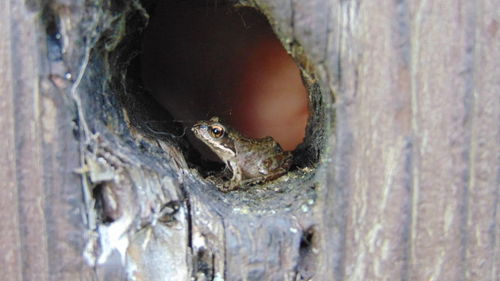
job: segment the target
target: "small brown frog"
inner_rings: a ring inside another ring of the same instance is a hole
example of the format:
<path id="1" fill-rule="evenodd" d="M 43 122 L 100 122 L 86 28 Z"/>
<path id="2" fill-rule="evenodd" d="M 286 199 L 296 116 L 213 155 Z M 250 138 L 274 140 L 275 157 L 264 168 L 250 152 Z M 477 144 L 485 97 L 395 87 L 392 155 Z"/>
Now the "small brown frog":
<path id="1" fill-rule="evenodd" d="M 292 154 L 288 151 L 283 151 L 280 145 L 271 137 L 267 137 L 260 139 L 255 139 L 243 136 L 241 133 L 221 123 L 218 117 L 214 117 L 207 121 L 199 121 L 191 128 L 195 136 L 209 146 L 212 151 L 221 159 L 232 172 L 232 177 L 229 184 L 218 188 L 222 191 L 225 192 L 237 189 L 243 185 L 256 182 L 265 182 L 275 179 L 284 174 L 288 171 L 292 163 Z"/>

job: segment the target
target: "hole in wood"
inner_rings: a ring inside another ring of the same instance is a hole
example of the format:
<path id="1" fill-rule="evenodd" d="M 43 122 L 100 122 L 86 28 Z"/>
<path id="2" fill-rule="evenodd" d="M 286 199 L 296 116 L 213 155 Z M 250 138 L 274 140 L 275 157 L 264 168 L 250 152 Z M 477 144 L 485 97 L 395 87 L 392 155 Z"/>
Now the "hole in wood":
<path id="1" fill-rule="evenodd" d="M 192 166 L 197 167 L 204 176 L 223 170 L 225 165 L 220 163 L 219 158 L 204 144 L 194 137 L 189 128 L 199 120 L 207 120 L 214 116 L 220 117 L 223 122 L 250 138 L 273 137 L 284 150 L 294 151 L 295 166 L 310 167 L 318 160 L 318 145 L 310 138 L 304 139 L 310 110 L 317 110 L 310 103 L 313 85 L 304 86 L 300 70 L 279 41 L 265 17 L 254 8 L 237 8 L 220 1 L 160 1 L 155 8 L 142 40 L 142 52 L 140 64 L 142 79 L 146 87 L 157 102 L 165 109 L 173 123 L 183 125 L 189 141 L 194 146 L 185 155 Z M 178 129 L 171 135 L 183 135 Z"/>
<path id="2" fill-rule="evenodd" d="M 298 280 L 309 280 L 313 277 L 316 270 L 316 256 L 317 249 L 315 249 L 316 245 L 315 230 L 312 226 L 303 232 L 300 243 L 299 250 L 299 258 L 297 270 L 297 274 L 302 278 Z"/>
<path id="3" fill-rule="evenodd" d="M 272 135 L 286 150 L 293 150 L 303 140 L 308 114 L 308 105 L 307 92 L 302 82 L 299 69 L 276 37 L 264 16 L 250 8 L 235 8 L 228 5 L 200 3 L 196 1 L 161 1 L 156 8 L 143 39 L 142 71 L 144 83 L 150 90 L 155 99 L 177 119 L 187 125 L 197 120 L 206 120 L 213 116 L 217 116 L 249 137 L 258 138 Z"/>
<path id="4" fill-rule="evenodd" d="M 98 184 L 93 188 L 92 192 L 92 196 L 95 201 L 95 208 L 99 221 L 105 224 L 111 223 L 117 219 L 120 215 L 117 209 L 116 203 L 117 201 L 111 188 L 105 184 Z"/>
<path id="5" fill-rule="evenodd" d="M 194 275 L 195 276 L 199 278 L 205 278 L 208 280 L 212 280 L 214 277 L 214 270 L 213 266 L 214 258 L 213 254 L 208 251 L 205 249 L 199 249 L 193 259 L 193 263 L 194 267 L 193 269 Z"/>

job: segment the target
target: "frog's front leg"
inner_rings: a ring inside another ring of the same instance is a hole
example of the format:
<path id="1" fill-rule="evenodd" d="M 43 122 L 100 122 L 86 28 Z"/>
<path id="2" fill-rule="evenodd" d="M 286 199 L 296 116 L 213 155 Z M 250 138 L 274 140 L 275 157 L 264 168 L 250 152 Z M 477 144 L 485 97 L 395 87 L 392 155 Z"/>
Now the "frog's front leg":
<path id="1" fill-rule="evenodd" d="M 242 181 L 242 171 L 240 167 L 238 166 L 236 162 L 232 161 L 229 161 L 225 164 L 231 169 L 232 173 L 232 177 L 230 181 L 232 182 L 236 182 L 238 183 Z"/>
<path id="2" fill-rule="evenodd" d="M 238 189 L 241 185 L 243 175 L 240 167 L 238 167 L 237 163 L 232 161 L 228 161 L 226 164 L 232 172 L 232 178 L 227 182 L 221 186 L 218 186 L 219 190 L 223 192 L 227 192 L 232 191 Z"/>

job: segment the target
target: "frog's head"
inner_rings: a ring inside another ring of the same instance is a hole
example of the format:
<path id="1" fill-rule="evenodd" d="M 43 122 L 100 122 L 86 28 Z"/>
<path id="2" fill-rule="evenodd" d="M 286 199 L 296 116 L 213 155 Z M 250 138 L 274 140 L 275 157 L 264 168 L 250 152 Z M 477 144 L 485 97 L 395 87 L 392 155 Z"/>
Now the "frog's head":
<path id="1" fill-rule="evenodd" d="M 228 132 L 229 128 L 220 122 L 219 117 L 212 117 L 210 120 L 197 122 L 191 129 L 196 137 L 202 141 L 209 146 L 212 151 L 214 151 L 221 160 L 226 161 L 236 155 L 234 144 L 234 140 L 230 136 Z"/>

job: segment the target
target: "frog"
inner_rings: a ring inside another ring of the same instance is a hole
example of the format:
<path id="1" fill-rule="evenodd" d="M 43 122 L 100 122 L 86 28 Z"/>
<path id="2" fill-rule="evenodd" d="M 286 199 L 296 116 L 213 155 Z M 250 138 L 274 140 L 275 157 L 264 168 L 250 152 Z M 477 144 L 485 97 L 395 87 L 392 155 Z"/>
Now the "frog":
<path id="1" fill-rule="evenodd" d="M 231 179 L 227 183 L 217 186 L 221 191 L 226 192 L 236 190 L 243 186 L 258 183 L 266 183 L 280 177 L 288 172 L 293 163 L 292 152 L 284 150 L 272 137 L 256 138 L 247 137 L 235 129 L 223 123 L 219 117 L 213 117 L 208 120 L 199 121 L 193 125 L 191 129 L 195 136 L 209 147 L 226 166 L 231 171 L 232 175 Z"/>

